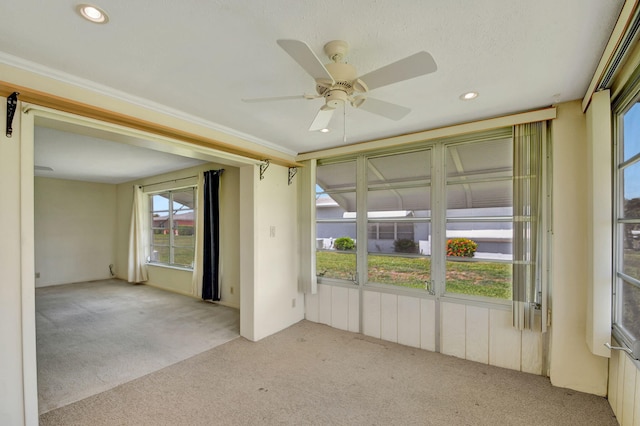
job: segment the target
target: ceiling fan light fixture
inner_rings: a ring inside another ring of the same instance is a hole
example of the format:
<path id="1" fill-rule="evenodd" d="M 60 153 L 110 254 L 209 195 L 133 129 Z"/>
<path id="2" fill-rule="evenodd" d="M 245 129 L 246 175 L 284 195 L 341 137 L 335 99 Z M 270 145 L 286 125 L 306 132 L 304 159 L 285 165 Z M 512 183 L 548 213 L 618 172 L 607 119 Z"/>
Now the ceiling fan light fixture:
<path id="1" fill-rule="evenodd" d="M 94 23 L 104 24 L 109 21 L 108 15 L 101 9 L 95 6 L 87 4 L 81 4 L 76 7 L 77 14 L 78 12 L 82 18 Z"/>
<path id="2" fill-rule="evenodd" d="M 368 88 L 365 82 L 359 78 L 353 81 L 353 89 L 358 92 L 364 93 L 368 92 Z"/>
<path id="3" fill-rule="evenodd" d="M 470 92 L 463 93 L 459 98 L 466 101 L 468 100 L 472 100 L 478 97 L 479 93 L 474 91 L 470 91 Z"/>
<path id="4" fill-rule="evenodd" d="M 354 108 L 358 108 L 359 107 L 365 102 L 366 98 L 363 96 L 357 96 L 352 100 L 351 104 Z"/>

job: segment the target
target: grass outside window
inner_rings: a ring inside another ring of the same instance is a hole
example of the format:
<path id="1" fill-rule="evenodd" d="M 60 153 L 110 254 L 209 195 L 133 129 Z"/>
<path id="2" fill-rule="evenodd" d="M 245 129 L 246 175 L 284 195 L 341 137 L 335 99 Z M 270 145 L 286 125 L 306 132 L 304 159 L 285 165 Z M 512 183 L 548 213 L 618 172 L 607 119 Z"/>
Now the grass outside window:
<path id="1" fill-rule="evenodd" d="M 168 234 L 160 233 L 153 233 L 153 241 L 152 250 L 157 252 L 157 259 L 151 263 L 158 263 L 176 266 L 191 268 L 194 260 L 195 244 L 194 235 L 178 235 L 174 236 L 174 260 L 172 264 L 170 261 L 170 246 L 169 248 L 170 239 Z"/>
<path id="2" fill-rule="evenodd" d="M 508 263 L 500 263 L 488 261 L 453 261 L 449 258 L 447 262 L 446 283 L 447 292 L 477 296 L 505 299 L 511 299 L 512 287 L 512 265 Z M 422 289 L 426 289 L 426 283 L 430 281 L 431 261 L 429 257 L 412 257 L 368 255 L 368 281 L 383 284 L 388 284 L 403 287 Z M 318 275 L 322 277 L 348 280 L 352 280 L 356 270 L 356 258 L 354 253 L 340 253 L 329 251 L 317 251 L 316 258 Z"/>

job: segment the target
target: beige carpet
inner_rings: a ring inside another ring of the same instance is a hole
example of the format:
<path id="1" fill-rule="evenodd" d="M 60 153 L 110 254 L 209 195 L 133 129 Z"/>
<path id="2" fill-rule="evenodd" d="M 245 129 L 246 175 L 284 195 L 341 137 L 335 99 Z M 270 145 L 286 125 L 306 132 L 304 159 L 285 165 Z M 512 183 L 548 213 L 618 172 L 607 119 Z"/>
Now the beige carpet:
<path id="1" fill-rule="evenodd" d="M 116 279 L 40 288 L 36 289 L 36 320 L 39 409 L 42 413 L 98 393 L 196 355 L 239 336 L 239 310 L 209 303 L 190 297 L 176 294 L 143 285 L 133 285 Z"/>
<path id="2" fill-rule="evenodd" d="M 397 425 L 618 425 L 605 398 L 551 386 L 547 378 L 475 363 L 333 329 L 323 325 L 303 321 L 285 330 L 256 343 L 239 338 L 169 367 L 102 393 L 42 415 L 40 425 Z"/>

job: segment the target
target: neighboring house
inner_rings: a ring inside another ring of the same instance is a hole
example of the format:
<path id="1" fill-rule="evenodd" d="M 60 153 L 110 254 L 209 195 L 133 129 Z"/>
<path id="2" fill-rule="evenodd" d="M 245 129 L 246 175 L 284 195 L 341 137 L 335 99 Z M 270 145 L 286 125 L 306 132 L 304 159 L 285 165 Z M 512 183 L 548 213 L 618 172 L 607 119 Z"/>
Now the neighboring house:
<path id="1" fill-rule="evenodd" d="M 174 232 L 177 236 L 178 227 L 194 227 L 194 211 L 190 211 L 185 213 L 177 213 L 173 215 L 173 220 Z M 169 225 L 169 216 L 153 216 L 153 228 L 165 229 L 165 233 L 167 233 L 167 229 Z M 190 235 L 188 234 L 182 233 L 182 235 Z"/>
<path id="2" fill-rule="evenodd" d="M 431 255 L 431 228 L 429 223 L 402 222 L 402 219 L 414 217 L 430 217 L 431 211 L 404 211 L 377 211 L 368 213 L 369 223 L 367 227 L 369 253 L 388 253 L 394 251 L 394 241 L 402 239 L 410 239 L 419 244 L 419 253 L 425 255 Z M 478 257 L 495 257 L 508 259 L 512 252 L 512 223 L 491 223 L 477 222 L 472 224 L 466 223 L 453 223 L 449 225 L 446 234 L 447 238 L 468 238 L 478 243 Z M 333 249 L 333 241 L 337 238 L 345 236 L 356 239 L 355 228 L 352 223 L 344 223 L 344 219 L 355 220 L 355 213 L 347 211 L 328 195 L 316 198 L 317 232 L 317 249 Z M 475 208 L 474 213 L 480 212 L 486 216 L 510 216 L 512 208 Z M 448 216 L 463 216 L 468 213 L 467 209 L 448 210 Z M 389 219 L 398 219 L 398 222 L 390 222 Z M 385 221 L 376 221 L 376 219 L 385 219 Z"/>

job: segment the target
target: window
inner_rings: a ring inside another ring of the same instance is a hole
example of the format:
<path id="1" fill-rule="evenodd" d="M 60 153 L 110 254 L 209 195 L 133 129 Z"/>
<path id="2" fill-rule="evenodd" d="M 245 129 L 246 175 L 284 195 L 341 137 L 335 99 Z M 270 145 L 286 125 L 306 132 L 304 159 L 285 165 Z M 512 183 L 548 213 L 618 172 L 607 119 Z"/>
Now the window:
<path id="1" fill-rule="evenodd" d="M 368 226 L 368 240 L 391 240 L 404 239 L 413 240 L 414 236 L 414 226 L 409 223 L 381 223 L 371 222 Z"/>
<path id="2" fill-rule="evenodd" d="M 516 300 L 527 304 L 535 299 L 535 262 L 538 208 L 529 198 L 538 196 L 538 192 L 533 190 L 540 172 L 534 170 L 541 156 L 532 155 L 530 147 L 542 145 L 530 135 L 542 133 L 542 124 L 515 132 L 510 128 L 430 143 L 402 151 L 359 155 L 355 159 L 318 160 L 317 171 L 316 213 L 318 245 L 316 255 L 318 280 L 348 280 L 363 285 L 404 287 L 452 297 L 483 297 L 495 300 Z M 447 247 L 448 240 L 461 239 L 475 248 L 467 257 Z M 344 235 L 354 240 L 354 249 L 346 250 L 336 247 L 335 241 Z M 516 284 L 526 281 L 526 287 Z"/>
<path id="3" fill-rule="evenodd" d="M 367 223 L 370 230 L 376 229 L 377 233 L 369 232 L 370 237 L 367 242 L 367 282 L 425 289 L 430 283 L 431 266 L 429 258 L 430 250 L 430 210 L 431 150 L 419 150 L 405 153 L 373 156 L 366 159 L 367 182 Z"/>
<path id="4" fill-rule="evenodd" d="M 616 231 L 614 237 L 615 244 L 617 248 L 615 268 L 614 308 L 614 329 L 621 340 L 628 344 L 640 338 L 640 104 L 635 99 L 631 104 L 618 113 L 616 125 L 617 129 L 617 141 L 616 164 L 617 168 L 616 185 L 617 201 L 615 205 Z"/>
<path id="5" fill-rule="evenodd" d="M 149 195 L 151 234 L 150 263 L 154 263 L 187 268 L 193 268 L 195 247 L 195 187 L 166 191 Z"/>
<path id="6" fill-rule="evenodd" d="M 481 142 L 445 145 L 446 171 L 446 223 L 447 255 L 445 280 L 446 292 L 460 294 L 468 294 L 505 299 L 511 299 L 512 291 L 513 187 L 513 142 L 511 138 Z M 467 257 L 469 253 L 457 249 L 456 240 L 463 244 L 471 244 L 474 248 L 473 256 Z"/>
<path id="7" fill-rule="evenodd" d="M 356 246 L 357 242 L 356 213 L 356 161 L 347 161 L 323 165 L 317 168 L 316 203 L 316 242 L 317 246 L 316 261 L 316 274 L 326 279 L 337 279 L 352 282 L 356 282 Z"/>

